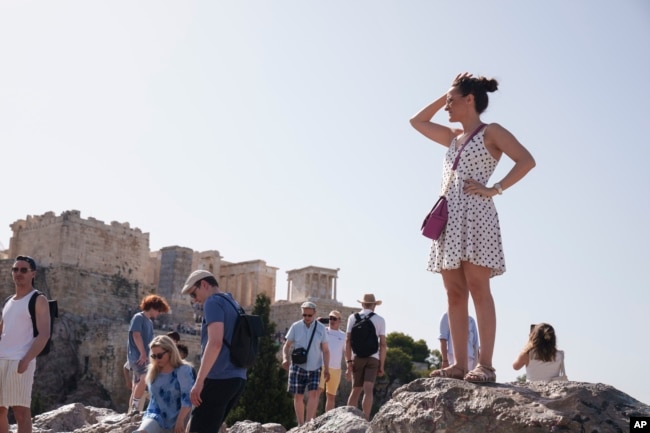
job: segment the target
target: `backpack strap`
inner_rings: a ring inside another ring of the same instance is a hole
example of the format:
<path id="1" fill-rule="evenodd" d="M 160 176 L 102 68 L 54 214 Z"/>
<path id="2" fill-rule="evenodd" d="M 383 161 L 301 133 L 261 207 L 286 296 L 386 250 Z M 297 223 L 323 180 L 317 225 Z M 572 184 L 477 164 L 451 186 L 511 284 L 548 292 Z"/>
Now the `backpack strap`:
<path id="1" fill-rule="evenodd" d="M 41 295 L 45 297 L 45 294 L 39 291 L 35 291 L 35 292 L 31 297 L 28 304 L 28 308 L 32 323 L 33 327 L 33 337 L 37 337 L 39 333 L 37 327 L 36 320 L 35 305 L 37 297 Z"/>
<path id="2" fill-rule="evenodd" d="M 227 300 L 232 306 L 235 310 L 237 312 L 238 316 L 244 315 L 246 313 L 245 312 L 240 305 L 239 309 L 238 309 L 235 303 L 224 293 L 218 293 L 217 295 Z M 231 348 L 231 344 L 225 339 L 225 325 L 224 328 L 224 333 L 223 342 L 228 348 L 229 349 Z"/>
<path id="3" fill-rule="evenodd" d="M 366 316 L 362 318 L 361 317 L 359 313 L 355 313 L 355 324 L 360 322 L 362 320 L 368 320 L 373 316 L 376 314 L 373 311 Z"/>

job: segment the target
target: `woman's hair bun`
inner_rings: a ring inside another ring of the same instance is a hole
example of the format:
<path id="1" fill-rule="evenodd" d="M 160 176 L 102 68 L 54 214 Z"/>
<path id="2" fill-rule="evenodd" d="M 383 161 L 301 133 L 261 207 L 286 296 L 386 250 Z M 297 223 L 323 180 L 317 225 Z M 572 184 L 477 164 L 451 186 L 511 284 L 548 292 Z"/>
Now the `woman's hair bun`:
<path id="1" fill-rule="evenodd" d="M 491 79 L 481 76 L 478 79 L 478 83 L 488 92 L 495 92 L 498 88 L 498 81 L 492 78 Z"/>

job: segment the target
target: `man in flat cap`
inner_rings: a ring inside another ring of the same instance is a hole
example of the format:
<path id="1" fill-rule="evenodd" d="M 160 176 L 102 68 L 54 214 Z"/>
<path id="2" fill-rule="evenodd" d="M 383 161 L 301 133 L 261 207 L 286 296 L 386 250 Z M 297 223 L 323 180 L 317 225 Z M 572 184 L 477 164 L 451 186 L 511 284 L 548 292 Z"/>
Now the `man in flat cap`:
<path id="1" fill-rule="evenodd" d="M 374 383 L 377 376 L 383 377 L 386 354 L 386 328 L 384 318 L 374 312 L 376 306 L 381 305 L 382 300 L 376 300 L 374 294 L 365 294 L 362 300 L 357 300 L 362 306 L 362 310 L 349 316 L 347 323 L 347 331 L 345 353 L 347 366 L 346 375 L 346 380 L 353 380 L 352 388 L 347 405 L 357 407 L 360 395 L 363 391 L 362 409 L 367 420 L 369 421 L 373 402 L 373 395 Z"/>
<path id="2" fill-rule="evenodd" d="M 289 372 L 288 385 L 288 392 L 294 396 L 294 407 L 299 427 L 316 416 L 319 398 L 319 384 L 322 367 L 325 380 L 329 381 L 329 350 L 325 326 L 315 319 L 316 305 L 312 302 L 307 301 L 301 305 L 302 313 L 302 319 L 292 324 L 286 336 L 286 341 L 283 347 L 283 360 L 282 367 Z M 300 352 L 300 348 L 306 355 L 300 360 L 295 351 Z M 308 398 L 305 414 L 304 395 L 306 389 Z"/>
<path id="3" fill-rule="evenodd" d="M 192 411 L 188 432 L 193 433 L 212 433 L 218 431 L 230 411 L 235 405 L 244 389 L 248 369 L 235 366 L 230 359 L 230 350 L 222 341 L 231 341 L 238 316 L 239 305 L 230 294 L 221 292 L 215 276 L 206 270 L 196 270 L 188 277 L 181 291 L 182 295 L 189 295 L 192 301 L 203 305 L 203 317 L 201 331 L 201 346 L 202 350 L 201 361 L 194 385 L 190 393 L 190 399 L 194 407 Z"/>

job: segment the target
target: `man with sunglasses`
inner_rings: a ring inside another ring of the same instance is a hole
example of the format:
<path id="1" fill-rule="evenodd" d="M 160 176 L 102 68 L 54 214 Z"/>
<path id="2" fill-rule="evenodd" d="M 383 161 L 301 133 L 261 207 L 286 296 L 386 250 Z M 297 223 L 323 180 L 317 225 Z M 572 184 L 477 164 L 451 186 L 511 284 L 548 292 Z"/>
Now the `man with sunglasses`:
<path id="1" fill-rule="evenodd" d="M 18 256 L 11 270 L 16 293 L 7 300 L 2 311 L 2 319 L 0 325 L 0 433 L 5 433 L 9 432 L 8 417 L 8 408 L 12 407 L 18 427 L 18 433 L 30 433 L 32 429 L 30 408 L 33 379 L 36 366 L 36 357 L 46 345 L 50 335 L 50 318 L 48 302 L 45 296 L 37 296 L 35 306 L 36 329 L 39 335 L 34 338 L 34 331 L 31 317 L 29 311 L 29 301 L 35 291 L 33 284 L 36 273 L 36 262 L 29 256 Z"/>
<path id="2" fill-rule="evenodd" d="M 310 420 L 315 418 L 319 399 L 319 385 L 322 368 L 325 381 L 330 380 L 329 365 L 329 350 L 326 331 L 324 325 L 317 321 L 315 316 L 316 306 L 313 302 L 306 301 L 301 306 L 303 319 L 292 324 L 286 336 L 286 341 L 283 347 L 283 358 L 282 367 L 289 372 L 288 383 L 288 392 L 294 396 L 294 408 L 299 426 Z M 293 347 L 306 349 L 307 353 L 306 362 L 297 364 L 292 357 Z M 305 412 L 304 395 L 306 389 L 308 398 Z"/>
<path id="3" fill-rule="evenodd" d="M 329 370 L 330 375 L 329 380 L 325 380 L 324 371 L 321 375 L 319 386 L 319 394 L 324 391 L 326 392 L 326 397 L 325 412 L 335 408 L 335 404 L 336 396 L 340 383 L 342 372 L 342 361 L 346 338 L 346 333 L 339 329 L 341 322 L 341 312 L 334 310 L 329 313 L 328 326 L 326 329 L 328 346 L 330 355 Z"/>
<path id="4" fill-rule="evenodd" d="M 238 400 L 244 389 L 247 377 L 247 369 L 235 366 L 230 359 L 230 351 L 224 341 L 232 341 L 233 333 L 239 314 L 239 306 L 230 293 L 221 292 L 215 276 L 207 270 L 196 270 L 189 275 L 181 291 L 182 295 L 189 295 L 193 302 L 201 304 L 203 308 L 203 316 L 201 330 L 201 345 L 202 351 L 201 360 L 195 383 L 190 392 L 190 399 L 194 407 L 191 413 L 188 433 L 211 433 L 219 431 L 225 419 Z"/>

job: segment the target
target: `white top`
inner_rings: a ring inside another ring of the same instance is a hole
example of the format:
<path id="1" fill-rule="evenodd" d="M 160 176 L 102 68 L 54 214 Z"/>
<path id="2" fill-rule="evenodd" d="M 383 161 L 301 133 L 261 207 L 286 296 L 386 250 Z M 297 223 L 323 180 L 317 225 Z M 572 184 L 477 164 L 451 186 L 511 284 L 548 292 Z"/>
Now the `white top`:
<path id="1" fill-rule="evenodd" d="M 326 331 L 327 331 L 327 339 L 329 350 L 330 355 L 329 360 L 329 369 L 342 369 L 342 362 L 343 354 L 345 346 L 346 335 L 344 331 L 338 330 L 333 330 L 328 327 Z"/>
<path id="2" fill-rule="evenodd" d="M 10 298 L 5 305 L 2 312 L 3 328 L 0 338 L 0 359 L 17 360 L 21 360 L 29 350 L 35 338 L 33 335 L 33 327 L 28 308 L 29 301 L 35 291 L 35 289 L 19 300 L 14 300 L 15 295 Z"/>
<path id="3" fill-rule="evenodd" d="M 549 381 L 560 374 L 560 370 L 564 357 L 564 352 L 559 349 L 556 353 L 555 361 L 546 362 L 533 358 L 535 352 L 530 352 L 529 357 L 529 362 L 526 368 L 526 375 L 527 381 Z"/>

